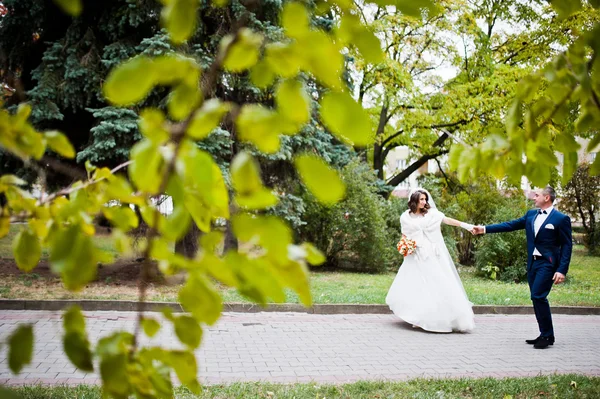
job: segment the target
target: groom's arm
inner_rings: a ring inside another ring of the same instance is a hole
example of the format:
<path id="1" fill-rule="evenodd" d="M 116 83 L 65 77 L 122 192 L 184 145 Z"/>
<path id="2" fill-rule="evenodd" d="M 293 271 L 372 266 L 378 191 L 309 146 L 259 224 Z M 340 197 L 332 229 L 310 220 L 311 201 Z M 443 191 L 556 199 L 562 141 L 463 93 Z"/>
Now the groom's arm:
<path id="1" fill-rule="evenodd" d="M 484 233 L 496 233 L 509 232 L 524 229 L 526 224 L 526 213 L 523 217 L 511 221 L 490 225 L 484 227 Z"/>
<path id="2" fill-rule="evenodd" d="M 569 217 L 565 215 L 560 224 L 558 229 L 559 235 L 559 239 L 561 246 L 561 256 L 559 265 L 556 272 L 566 275 L 568 271 L 569 266 L 572 253 L 572 231 L 571 222 Z"/>

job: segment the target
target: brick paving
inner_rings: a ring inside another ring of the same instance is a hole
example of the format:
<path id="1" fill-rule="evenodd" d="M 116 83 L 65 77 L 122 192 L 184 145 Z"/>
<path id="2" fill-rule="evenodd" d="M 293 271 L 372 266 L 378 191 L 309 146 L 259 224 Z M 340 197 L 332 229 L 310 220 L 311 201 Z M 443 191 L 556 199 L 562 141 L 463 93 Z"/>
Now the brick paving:
<path id="1" fill-rule="evenodd" d="M 469 334 L 437 334 L 415 329 L 391 315 L 322 315 L 299 313 L 265 313 L 225 313 L 217 324 L 205 329 L 202 347 L 197 352 L 200 381 L 207 384 L 247 381 L 342 383 L 363 380 L 404 380 L 421 377 L 502 377 L 573 373 L 600 376 L 600 316 L 554 315 L 557 344 L 545 350 L 535 350 L 523 341 L 538 335 L 534 315 L 476 315 L 476 331 Z M 0 384 L 99 384 L 98 374 L 87 374 L 76 370 L 62 353 L 62 320 L 59 312 L 37 311 L 0 311 L 0 341 L 4 340 L 19 323 L 34 323 L 35 345 L 33 362 L 18 375 L 12 375 L 8 367 L 6 348 L 0 352 Z M 89 337 L 93 344 L 98 338 L 118 329 L 133 331 L 135 319 L 134 312 L 85 312 Z M 154 338 L 142 340 L 143 344 L 160 345 L 171 348 L 180 346 L 170 326 L 166 324 Z"/>

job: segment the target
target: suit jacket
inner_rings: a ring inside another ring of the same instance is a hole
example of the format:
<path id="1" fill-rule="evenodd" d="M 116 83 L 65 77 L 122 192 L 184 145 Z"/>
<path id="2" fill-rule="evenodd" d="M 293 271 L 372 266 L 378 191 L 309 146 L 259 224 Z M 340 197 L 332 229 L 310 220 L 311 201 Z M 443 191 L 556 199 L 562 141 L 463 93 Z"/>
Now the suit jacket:
<path id="1" fill-rule="evenodd" d="M 528 255 L 527 270 L 531 269 L 534 249 L 537 248 L 541 255 L 553 265 L 555 271 L 566 275 L 569 267 L 572 251 L 572 231 L 570 218 L 555 209 L 552 210 L 540 228 L 536 236 L 533 224 L 539 210 L 535 209 L 527 212 L 523 217 L 507 222 L 486 226 L 486 233 L 494 233 L 507 232 L 524 229 L 526 230 Z"/>

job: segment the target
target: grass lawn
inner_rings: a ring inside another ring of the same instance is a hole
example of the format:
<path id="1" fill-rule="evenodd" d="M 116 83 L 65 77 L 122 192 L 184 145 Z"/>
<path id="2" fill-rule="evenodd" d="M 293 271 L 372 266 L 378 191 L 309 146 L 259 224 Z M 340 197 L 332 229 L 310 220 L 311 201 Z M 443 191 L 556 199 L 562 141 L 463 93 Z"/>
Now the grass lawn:
<path id="1" fill-rule="evenodd" d="M 126 281 L 120 279 L 117 272 L 88 285 L 86 289 L 79 293 L 72 293 L 65 290 L 58 279 L 41 275 L 35 268 L 31 274 L 12 275 L 4 274 L 0 285 L 0 298 L 67 299 L 137 300 L 137 290 L 135 282 L 130 278 Z M 389 287 L 394 279 L 395 274 L 391 273 L 375 275 L 344 272 L 327 272 L 316 269 L 311 275 L 311 286 L 314 302 L 318 304 L 350 303 L 365 304 L 383 304 Z M 583 247 L 577 246 L 574 251 L 567 282 L 553 288 L 549 298 L 552 305 L 575 306 L 600 306 L 600 261 L 600 257 L 587 256 Z M 474 275 L 472 267 L 460 267 L 460 274 L 464 285 L 470 299 L 475 305 L 531 305 L 527 283 L 518 284 L 501 282 L 483 279 Z M 168 285 L 154 284 L 149 287 L 148 299 L 154 301 L 176 301 L 179 286 L 175 284 Z M 11 241 L 17 230 L 14 225 L 8 237 L 0 239 L 0 255 L 4 262 L 9 262 L 12 257 L 11 248 Z M 225 302 L 247 302 L 234 290 L 223 287 L 222 292 Z M 96 240 L 99 246 L 112 251 L 112 243 L 108 236 L 97 236 Z M 287 303 L 299 303 L 297 296 L 290 292 Z M 130 273 L 134 277 L 138 274 Z"/>
<path id="2" fill-rule="evenodd" d="M 496 379 L 488 378 L 482 379 L 414 380 L 406 382 L 360 382 L 342 385 L 294 384 L 287 385 L 263 383 L 239 383 L 228 385 L 206 386 L 200 395 L 195 395 L 183 388 L 176 389 L 175 399 L 239 398 L 294 399 L 375 398 L 498 398 L 503 399 L 546 398 L 597 398 L 600 394 L 600 378 L 574 375 L 525 378 Z M 16 388 L 15 391 L 24 399 L 101 399 L 100 387 L 83 386 L 73 387 L 46 387 L 34 386 Z"/>

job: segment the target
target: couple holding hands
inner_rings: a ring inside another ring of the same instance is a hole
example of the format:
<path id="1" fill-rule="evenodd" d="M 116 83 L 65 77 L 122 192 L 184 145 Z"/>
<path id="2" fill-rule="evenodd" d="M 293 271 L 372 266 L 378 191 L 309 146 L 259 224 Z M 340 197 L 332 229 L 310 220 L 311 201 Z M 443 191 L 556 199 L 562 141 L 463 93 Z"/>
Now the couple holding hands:
<path id="1" fill-rule="evenodd" d="M 547 298 L 553 285 L 562 283 L 567 273 L 572 253 L 571 219 L 553 207 L 556 196 L 555 190 L 549 186 L 536 190 L 534 198 L 536 209 L 530 210 L 521 218 L 507 222 L 484 226 L 475 226 L 447 217 L 438 210 L 428 191 L 420 188 L 412 191 L 409 197 L 409 208 L 400 218 L 403 238 L 416 242 L 416 250 L 406 257 L 395 278 L 386 297 L 386 303 L 397 316 L 416 327 L 433 332 L 469 332 L 475 327 L 472 305 L 467 296 L 455 266 L 445 244 L 441 231 L 441 223 L 464 228 L 475 235 L 525 230 L 527 239 L 527 277 L 534 309 L 539 328 L 539 337 L 525 341 L 539 350 L 554 344 L 555 339 L 550 308 Z"/>

